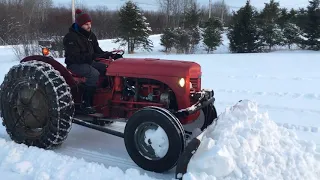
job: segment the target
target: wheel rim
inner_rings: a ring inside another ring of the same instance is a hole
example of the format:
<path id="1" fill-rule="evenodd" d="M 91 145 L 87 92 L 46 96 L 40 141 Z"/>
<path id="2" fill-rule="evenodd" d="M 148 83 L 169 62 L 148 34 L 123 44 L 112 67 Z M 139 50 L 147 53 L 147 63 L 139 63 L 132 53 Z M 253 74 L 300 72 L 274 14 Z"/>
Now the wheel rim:
<path id="1" fill-rule="evenodd" d="M 14 127 L 16 130 L 20 130 L 27 135 L 31 137 L 35 137 L 42 133 L 44 127 L 47 121 L 48 117 L 48 109 L 49 109 L 46 96 L 44 92 L 40 89 L 38 85 L 34 83 L 25 82 L 21 82 L 15 86 L 14 91 L 14 95 L 12 98 L 12 111 L 14 115 L 15 122 Z"/>
<path id="2" fill-rule="evenodd" d="M 138 126 L 135 132 L 134 137 L 135 145 L 141 155 L 145 157 L 150 160 L 158 160 L 162 158 L 167 154 L 169 147 L 169 139 L 163 128 L 155 123 L 151 122 L 144 122 Z"/>

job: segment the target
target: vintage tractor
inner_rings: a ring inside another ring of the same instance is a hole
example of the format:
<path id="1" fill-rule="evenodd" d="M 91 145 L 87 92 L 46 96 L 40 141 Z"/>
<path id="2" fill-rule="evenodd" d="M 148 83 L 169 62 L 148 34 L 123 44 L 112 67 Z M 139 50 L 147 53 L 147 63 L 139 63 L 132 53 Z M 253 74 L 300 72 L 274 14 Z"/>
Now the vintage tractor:
<path id="1" fill-rule="evenodd" d="M 1 116 L 7 132 L 13 141 L 31 146 L 35 146 L 46 149 L 56 147 L 63 143 L 66 139 L 73 123 L 124 138 L 125 146 L 129 155 L 136 164 L 145 170 L 157 172 L 162 172 L 170 170 L 177 164 L 189 141 L 192 134 L 196 128 L 203 130 L 217 118 L 217 114 L 214 104 L 214 90 L 202 90 L 201 85 L 201 66 L 194 62 L 170 60 L 141 58 L 97 59 L 97 61 L 107 64 L 107 70 L 105 75 L 101 75 L 95 95 L 93 104 L 97 110 L 97 114 L 86 115 L 77 110 L 82 101 L 82 85 L 85 79 L 73 73 L 58 61 L 48 56 L 48 49 L 44 48 L 43 55 L 37 55 L 26 57 L 17 65 L 11 68 L 5 77 L 1 86 Z M 189 150 L 179 165 L 179 172 L 184 171 L 193 150 Z M 111 123 L 125 123 L 124 131 L 117 131 L 111 128 Z M 124 54 L 120 51 L 114 51 L 114 54 Z"/>

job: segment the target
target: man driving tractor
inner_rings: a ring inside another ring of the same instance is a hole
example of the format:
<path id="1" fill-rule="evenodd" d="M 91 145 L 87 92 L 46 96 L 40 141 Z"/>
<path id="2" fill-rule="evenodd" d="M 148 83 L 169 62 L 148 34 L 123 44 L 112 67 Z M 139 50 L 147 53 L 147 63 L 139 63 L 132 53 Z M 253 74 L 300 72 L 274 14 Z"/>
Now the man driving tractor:
<path id="1" fill-rule="evenodd" d="M 64 36 L 63 43 L 65 51 L 65 63 L 68 69 L 74 73 L 78 75 L 86 78 L 84 91 L 83 96 L 83 102 L 81 106 L 81 110 L 86 114 L 93 114 L 97 111 L 92 107 L 93 96 L 95 92 L 100 75 L 105 75 L 106 71 L 106 65 L 95 61 L 98 58 L 109 58 L 113 54 L 107 51 L 103 51 L 100 47 L 96 36 L 91 30 L 91 24 L 92 20 L 89 14 L 83 12 L 77 8 L 75 18 L 75 23 L 73 23 L 69 29 L 69 32 Z M 114 59 L 120 58 L 121 55 L 116 54 Z"/>

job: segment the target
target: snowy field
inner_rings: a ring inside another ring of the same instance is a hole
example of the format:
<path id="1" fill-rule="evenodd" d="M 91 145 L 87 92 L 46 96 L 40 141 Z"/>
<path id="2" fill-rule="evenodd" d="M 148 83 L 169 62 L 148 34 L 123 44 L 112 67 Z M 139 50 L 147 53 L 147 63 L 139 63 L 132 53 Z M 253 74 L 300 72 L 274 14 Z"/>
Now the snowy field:
<path id="1" fill-rule="evenodd" d="M 319 154 L 320 136 L 320 70 L 320 53 L 307 51 L 280 51 L 271 53 L 251 54 L 229 54 L 227 50 L 228 43 L 227 39 L 218 49 L 215 54 L 167 55 L 159 51 L 163 47 L 159 45 L 159 36 L 152 36 L 155 47 L 153 52 L 138 52 L 133 55 L 125 55 L 125 57 L 150 57 L 177 60 L 189 60 L 198 62 L 202 66 L 203 76 L 202 88 L 214 88 L 216 100 L 215 104 L 219 114 L 221 114 L 216 128 L 210 127 L 203 138 L 203 143 L 191 163 L 184 179 L 188 180 L 217 179 L 269 179 L 273 180 L 288 179 L 306 179 L 311 180 L 320 178 L 320 158 Z M 0 126 L 0 173 L 3 179 L 60 179 L 102 179 L 106 180 L 131 179 L 143 180 L 152 179 L 174 179 L 174 170 L 164 174 L 158 174 L 144 171 L 135 165 L 128 156 L 122 139 L 81 127 L 74 124 L 71 132 L 64 144 L 57 149 L 50 151 L 16 144 L 11 141 L 5 131 L 4 127 Z M 1 64 L 0 83 L 12 65 L 18 64 L 10 47 L 0 47 L 0 58 Z M 119 47 L 108 40 L 101 40 L 100 43 L 104 51 Z M 246 100 L 239 103 L 238 100 Z M 58 60 L 63 63 L 63 59 Z"/>

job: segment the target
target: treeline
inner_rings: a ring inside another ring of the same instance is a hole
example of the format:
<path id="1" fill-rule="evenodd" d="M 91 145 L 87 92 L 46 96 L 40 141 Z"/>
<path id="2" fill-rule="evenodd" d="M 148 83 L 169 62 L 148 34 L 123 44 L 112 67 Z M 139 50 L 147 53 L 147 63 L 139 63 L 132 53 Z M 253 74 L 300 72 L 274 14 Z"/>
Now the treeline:
<path id="1" fill-rule="evenodd" d="M 297 49 L 320 50 L 320 11 L 319 4 L 320 0 L 310 0 L 308 6 L 297 9 L 280 8 L 280 4 L 274 0 L 270 0 L 263 9 L 258 10 L 247 1 L 245 5 L 237 11 L 232 13 L 231 19 L 226 25 L 218 18 L 213 18 L 201 24 L 199 11 L 195 6 L 191 8 L 185 17 L 184 25 L 177 28 L 169 28 L 165 30 L 161 38 L 161 42 L 166 52 L 170 52 L 173 50 L 178 53 L 194 53 L 193 48 L 202 42 L 208 53 L 216 49 L 222 42 L 222 34 L 225 33 L 230 42 L 229 47 L 230 52 L 237 53 L 269 52 L 281 48 L 291 49 L 293 48 Z"/>
<path id="2" fill-rule="evenodd" d="M 0 0 L 0 45 L 10 45 L 24 43 L 34 40 L 56 36 L 64 36 L 72 22 L 72 16 L 71 7 L 55 7 L 52 0 Z M 119 36 L 118 30 L 119 22 L 119 10 L 111 10 L 107 8 L 107 2 L 105 7 L 104 5 L 94 9 L 90 9 L 81 4 L 77 4 L 75 8 L 81 8 L 90 14 L 93 20 L 93 28 L 99 39 L 114 38 Z M 166 6 L 159 0 L 158 2 L 159 8 L 152 11 L 141 10 L 142 13 L 146 18 L 149 25 L 152 30 L 151 34 L 161 34 L 165 27 L 178 27 L 181 23 L 180 19 L 181 19 L 183 12 L 180 10 L 167 15 L 167 11 L 163 9 Z M 218 3 L 212 7 L 212 16 L 221 16 L 221 8 Z M 206 7 L 200 8 L 203 13 L 201 19 L 206 20 L 208 17 L 208 8 Z M 176 3 L 179 2 L 186 7 L 189 0 L 175 0 Z M 168 9 L 172 11 L 173 6 L 168 5 Z M 224 15 L 225 20 L 228 21 L 228 15 Z M 168 1 L 174 1 L 172 0 L 163 0 L 163 2 Z M 179 6 L 175 6 L 176 9 Z"/>
<path id="3" fill-rule="evenodd" d="M 272 0 L 264 5 L 264 9 L 258 10 L 248 2 L 236 12 L 231 12 L 227 4 L 222 1 L 216 1 L 211 7 L 210 13 L 208 6 L 200 6 L 196 0 L 158 0 L 159 9 L 148 11 L 140 9 L 138 5 L 133 2 L 127 1 L 124 6 L 117 10 L 109 10 L 106 5 L 95 9 L 90 9 L 78 3 L 76 6 L 89 13 L 93 20 L 93 29 L 99 39 L 113 38 L 122 45 L 126 45 L 129 53 L 133 53 L 137 47 L 152 50 L 153 45 L 147 37 L 153 34 L 162 34 L 161 43 L 165 52 L 188 53 L 196 53 L 198 48 L 204 48 L 209 53 L 214 51 L 222 42 L 222 34 L 226 33 L 230 42 L 229 47 L 230 51 L 235 53 L 252 52 L 266 52 L 281 47 L 320 50 L 320 23 L 319 0 L 309 0 L 309 6 L 296 9 L 280 8 L 280 4 Z M 46 39 L 53 39 L 59 52 L 61 58 L 63 49 L 61 39 L 67 32 L 72 22 L 71 7 L 54 7 L 52 0 L 0 0 L 0 45 L 13 45 L 16 53 L 22 56 L 38 53 L 40 49 L 38 45 L 39 40 Z M 136 18 L 131 17 L 133 11 Z"/>
<path id="4" fill-rule="evenodd" d="M 293 48 L 297 49 L 320 50 L 320 8 L 319 10 L 320 0 L 310 0 L 308 6 L 296 10 L 292 9 L 280 8 L 280 4 L 273 0 L 268 3 L 265 3 L 265 8 L 258 12 L 248 1 L 245 6 L 233 14 L 233 16 L 227 32 L 230 42 L 229 46 L 231 52 L 238 53 L 265 52 L 269 52 L 278 47 L 287 47 L 288 50 Z"/>
<path id="5" fill-rule="evenodd" d="M 0 45 L 12 45 L 16 55 L 20 58 L 33 54 L 40 53 L 39 44 L 48 41 L 52 41 L 56 51 L 59 52 L 53 56 L 59 57 L 63 56 L 62 38 L 67 32 L 72 22 L 72 12 L 71 7 L 60 7 L 54 6 L 52 0 L 0 0 Z M 160 8 L 150 11 L 139 9 L 142 19 L 146 19 L 146 22 L 151 30 L 148 35 L 163 33 L 166 28 L 172 28 L 183 27 L 185 22 L 185 16 L 190 8 L 197 3 L 196 0 L 158 0 L 157 4 Z M 76 8 L 79 8 L 89 13 L 93 20 L 93 30 L 99 39 L 117 38 L 120 43 L 120 39 L 130 39 L 131 42 L 122 42 L 127 44 L 129 53 L 133 53 L 135 48 L 140 46 L 131 43 L 136 41 L 141 44 L 141 37 L 125 37 L 126 32 L 121 29 L 123 21 L 121 21 L 120 13 L 121 9 L 113 10 L 107 9 L 107 2 L 105 6 L 100 6 L 94 9 L 90 9 L 82 4 L 76 4 Z M 217 2 L 212 5 L 210 14 L 208 6 L 201 7 L 197 5 L 197 10 L 199 16 L 197 21 L 201 24 L 205 24 L 209 16 L 221 19 L 227 25 L 231 18 L 231 14 L 227 5 L 221 2 Z M 142 42 L 142 47 L 148 49 L 152 46 L 145 46 Z M 134 29 L 126 28 L 127 33 Z M 128 6 L 129 1 L 123 7 Z M 149 41 L 147 38 L 145 41 Z"/>

